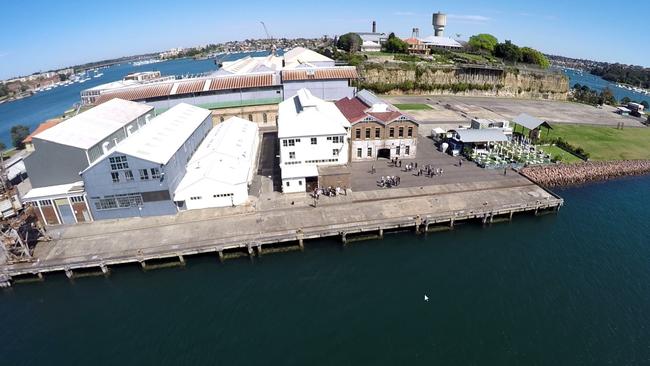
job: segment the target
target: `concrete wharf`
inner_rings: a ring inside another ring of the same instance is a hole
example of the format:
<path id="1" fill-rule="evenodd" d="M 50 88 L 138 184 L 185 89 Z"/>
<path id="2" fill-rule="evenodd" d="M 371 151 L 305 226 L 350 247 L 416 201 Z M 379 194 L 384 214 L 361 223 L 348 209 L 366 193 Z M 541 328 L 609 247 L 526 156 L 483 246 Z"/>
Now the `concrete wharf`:
<path id="1" fill-rule="evenodd" d="M 382 238 L 386 231 L 409 230 L 419 233 L 453 229 L 456 224 L 465 221 L 477 221 L 486 225 L 499 221 L 511 221 L 514 215 L 526 212 L 538 214 L 557 211 L 563 204 L 563 199 L 520 175 L 513 173 L 509 179 L 488 179 L 481 181 L 355 192 L 335 197 L 322 197 L 317 204 L 306 194 L 277 195 L 273 198 L 261 196 L 251 205 L 241 207 L 187 211 L 174 216 L 164 216 L 101 221 L 51 229 L 52 241 L 37 244 L 32 262 L 0 265 L 0 282 L 4 287 L 21 280 L 42 280 L 47 273 L 63 272 L 70 278 L 92 274 L 108 274 L 112 266 L 133 263 L 145 269 L 160 266 L 185 264 L 185 257 L 205 253 L 212 253 L 221 260 L 238 256 L 260 256 L 264 253 L 294 249 L 303 250 L 306 240 L 322 238 L 339 238 L 343 244 L 362 239 Z"/>

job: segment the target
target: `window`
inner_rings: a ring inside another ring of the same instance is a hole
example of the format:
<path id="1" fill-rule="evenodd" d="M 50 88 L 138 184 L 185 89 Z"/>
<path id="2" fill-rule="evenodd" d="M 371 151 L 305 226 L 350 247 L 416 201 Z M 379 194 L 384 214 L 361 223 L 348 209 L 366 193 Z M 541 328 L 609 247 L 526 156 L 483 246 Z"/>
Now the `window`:
<path id="1" fill-rule="evenodd" d="M 125 181 L 133 181 L 134 179 L 134 178 L 133 174 L 131 170 L 125 170 L 124 173 L 125 177 Z"/>
<path id="2" fill-rule="evenodd" d="M 375 138 L 380 138 L 380 128 L 375 128 Z"/>
<path id="3" fill-rule="evenodd" d="M 408 137 L 412 137 L 413 135 L 413 129 L 414 128 L 410 127 L 408 129 L 407 135 Z"/>
<path id="4" fill-rule="evenodd" d="M 285 140 L 287 143 L 288 144 L 284 146 L 295 146 L 295 142 L 298 141 L 299 143 L 299 140 L 289 139 L 290 140 Z"/>
<path id="5" fill-rule="evenodd" d="M 253 115 L 251 114 L 248 115 L 248 120 L 252 122 L 253 122 Z"/>
<path id="6" fill-rule="evenodd" d="M 404 127 L 399 127 L 398 137 L 404 137 Z"/>
<path id="7" fill-rule="evenodd" d="M 114 198 L 110 198 L 108 199 L 101 199 L 95 202 L 95 206 L 97 210 L 100 210 L 113 209 L 117 208 L 117 203 L 115 199 Z"/>
<path id="8" fill-rule="evenodd" d="M 194 196 L 189 198 L 191 199 L 189 200 L 200 200 L 203 198 L 200 196 Z"/>
<path id="9" fill-rule="evenodd" d="M 110 166 L 112 171 L 120 170 L 129 168 L 127 161 L 126 156 L 116 156 L 114 157 L 110 157 L 109 160 Z"/>
<path id="10" fill-rule="evenodd" d="M 268 118 L 267 113 L 263 113 L 263 123 L 267 123 L 268 122 Z"/>
<path id="11" fill-rule="evenodd" d="M 406 145 L 408 146 L 405 146 L 405 155 L 410 155 L 410 146 Z"/>
<path id="12" fill-rule="evenodd" d="M 106 196 L 102 199 L 95 201 L 95 207 L 99 210 L 113 209 L 120 208 L 137 207 L 141 206 L 143 202 L 141 194 L 137 193 L 133 193 L 131 194 L 120 194 L 112 196 Z"/>
<path id="13" fill-rule="evenodd" d="M 316 145 L 317 143 L 317 138 L 311 138 L 311 145 Z"/>
<path id="14" fill-rule="evenodd" d="M 343 137 L 339 136 L 329 136 L 331 137 L 327 137 L 327 141 L 328 140 L 332 141 L 332 143 L 342 143 L 343 141 Z"/>
<path id="15" fill-rule="evenodd" d="M 357 148 L 357 158 L 361 158 L 362 156 L 362 150 L 361 148 Z"/>
<path id="16" fill-rule="evenodd" d="M 161 176 L 159 168 L 151 168 L 151 178 L 154 179 L 160 179 Z"/>
<path id="17" fill-rule="evenodd" d="M 333 149 L 332 152 L 332 156 L 336 156 L 335 157 L 339 155 L 339 150 L 337 149 Z"/>
<path id="18" fill-rule="evenodd" d="M 50 200 L 40 200 L 39 202 L 41 206 L 52 206 L 52 201 Z"/>
<path id="19" fill-rule="evenodd" d="M 84 202 L 84 197 L 82 196 L 72 196 L 74 197 L 70 197 L 71 202 L 74 203 L 80 203 Z"/>
<path id="20" fill-rule="evenodd" d="M 294 159 L 296 158 L 295 153 L 296 152 L 289 152 L 289 157 L 290 159 Z"/>
<path id="21" fill-rule="evenodd" d="M 119 176 L 119 172 L 111 172 L 111 176 L 113 184 L 114 183 L 119 183 L 120 181 Z"/>
<path id="22" fill-rule="evenodd" d="M 368 157 L 372 157 L 372 149 L 373 148 L 369 147 L 367 149 L 367 155 Z"/>
<path id="23" fill-rule="evenodd" d="M 360 139 L 361 137 L 361 131 L 360 129 L 356 129 L 355 132 L 355 137 L 356 139 Z"/>
<path id="24" fill-rule="evenodd" d="M 286 183 L 287 188 L 288 187 L 290 186 L 290 182 L 288 180 Z"/>
<path id="25" fill-rule="evenodd" d="M 224 122 L 225 120 L 224 116 L 221 116 L 220 118 L 220 122 Z"/>
<path id="26" fill-rule="evenodd" d="M 149 174 L 147 169 L 139 169 L 140 179 L 143 180 L 148 180 L 149 178 Z"/>
<path id="27" fill-rule="evenodd" d="M 389 131 L 389 137 L 393 138 L 394 136 L 394 128 L 390 128 Z"/>
<path id="28" fill-rule="evenodd" d="M 400 155 L 400 146 L 396 146 L 395 154 L 398 156 Z"/>
<path id="29" fill-rule="evenodd" d="M 300 180 L 299 182 L 298 180 L 298 185 L 301 186 L 302 186 L 302 180 Z"/>
<path id="30" fill-rule="evenodd" d="M 370 128 L 366 128 L 365 131 L 365 137 L 366 139 L 370 139 L 371 135 L 371 130 Z"/>

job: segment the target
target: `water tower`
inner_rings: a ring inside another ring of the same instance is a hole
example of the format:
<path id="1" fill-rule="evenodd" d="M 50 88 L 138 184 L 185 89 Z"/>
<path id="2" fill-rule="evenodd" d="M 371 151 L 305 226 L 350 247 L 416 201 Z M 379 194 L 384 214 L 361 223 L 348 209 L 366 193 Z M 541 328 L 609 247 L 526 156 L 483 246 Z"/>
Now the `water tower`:
<path id="1" fill-rule="evenodd" d="M 433 14 L 432 20 L 432 24 L 434 28 L 435 36 L 437 36 L 442 37 L 444 33 L 444 29 L 446 25 L 446 23 L 447 15 L 443 13 L 439 12 Z"/>

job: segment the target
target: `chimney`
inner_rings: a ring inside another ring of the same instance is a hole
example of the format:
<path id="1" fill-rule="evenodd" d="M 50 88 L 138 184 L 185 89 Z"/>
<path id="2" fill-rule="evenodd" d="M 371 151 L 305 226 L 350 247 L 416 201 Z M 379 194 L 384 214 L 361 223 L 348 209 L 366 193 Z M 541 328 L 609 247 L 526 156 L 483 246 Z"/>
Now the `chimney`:
<path id="1" fill-rule="evenodd" d="M 373 21 L 372 24 L 372 33 L 376 33 L 376 21 Z"/>

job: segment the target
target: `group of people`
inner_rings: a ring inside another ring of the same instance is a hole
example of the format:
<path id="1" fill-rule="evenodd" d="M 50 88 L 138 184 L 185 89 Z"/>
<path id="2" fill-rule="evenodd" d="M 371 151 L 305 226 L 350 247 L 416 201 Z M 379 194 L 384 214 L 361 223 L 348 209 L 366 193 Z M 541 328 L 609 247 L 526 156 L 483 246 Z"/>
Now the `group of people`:
<path id="1" fill-rule="evenodd" d="M 399 186 L 400 182 L 400 177 L 398 176 L 382 176 L 380 180 L 377 181 L 377 185 L 382 188 L 389 188 Z"/>
<path id="2" fill-rule="evenodd" d="M 434 176 L 438 176 L 443 175 L 444 171 L 443 168 L 433 168 L 433 166 L 429 164 L 428 164 L 424 166 L 425 167 L 418 169 L 416 175 L 419 176 L 424 176 L 428 178 L 433 178 Z"/>
<path id="3" fill-rule="evenodd" d="M 312 193 L 312 197 L 316 199 L 317 199 L 322 195 L 330 197 L 335 197 L 335 196 L 343 194 L 343 195 L 347 195 L 347 187 L 343 187 L 343 188 L 336 186 L 338 187 L 327 186 L 329 187 L 320 187 L 315 189 Z"/>
<path id="4" fill-rule="evenodd" d="M 522 169 L 521 173 L 537 183 L 547 186 L 561 186 L 576 185 L 599 180 L 607 180 L 613 178 L 625 176 L 645 174 L 650 173 L 650 161 L 646 160 L 641 160 L 637 161 L 614 161 L 606 162 L 602 161 L 594 162 L 587 162 L 576 164 L 566 164 L 535 166 L 529 166 Z"/>

